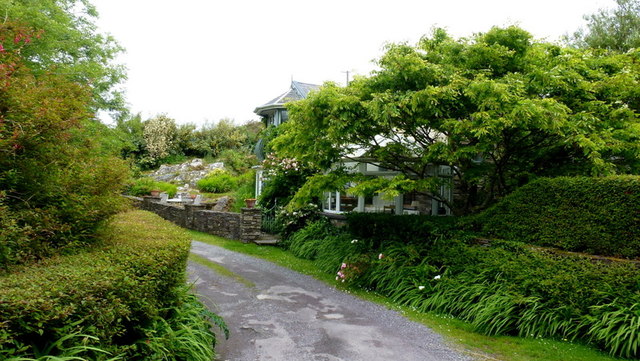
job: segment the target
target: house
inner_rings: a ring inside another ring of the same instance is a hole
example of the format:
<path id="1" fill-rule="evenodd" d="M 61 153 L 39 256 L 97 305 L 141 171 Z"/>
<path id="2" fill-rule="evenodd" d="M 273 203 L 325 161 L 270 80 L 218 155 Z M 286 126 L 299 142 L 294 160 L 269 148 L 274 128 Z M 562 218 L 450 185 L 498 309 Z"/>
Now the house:
<path id="1" fill-rule="evenodd" d="M 288 113 L 285 104 L 292 101 L 305 99 L 311 91 L 318 89 L 320 85 L 304 83 L 291 80 L 290 89 L 286 91 L 282 94 L 268 102 L 254 109 L 254 113 L 260 116 L 266 127 L 271 126 L 278 126 L 288 120 Z M 257 198 L 262 192 L 264 181 L 264 173 L 261 166 L 256 167 L 255 197 Z M 260 162 L 265 159 L 263 139 L 260 139 L 256 145 L 254 152 Z"/>
<path id="2" fill-rule="evenodd" d="M 410 194 L 402 194 L 390 200 L 379 194 L 368 196 L 359 196 L 351 195 L 345 192 L 324 192 L 322 210 L 328 214 L 339 214 L 347 212 L 373 212 L 399 214 L 415 214 L 448 215 L 452 212 L 443 202 L 439 202 L 423 194 L 414 193 Z M 255 108 L 254 112 L 261 117 L 266 126 L 278 126 L 288 120 L 288 115 L 285 104 L 291 101 L 305 99 L 311 91 L 318 89 L 318 85 L 292 81 L 290 89 L 272 100 Z M 364 154 L 353 154 L 335 165 L 343 167 L 346 171 L 379 177 L 387 177 L 391 178 L 401 173 L 400 172 L 383 168 L 375 159 L 369 158 Z M 433 166 L 429 171 L 430 176 L 441 177 L 448 180 L 452 179 L 451 168 L 442 166 Z M 265 179 L 262 167 L 256 167 L 256 186 L 255 190 L 256 198 L 261 194 Z M 254 152 L 260 161 L 265 160 L 264 143 L 260 140 L 256 146 Z M 442 185 L 439 193 L 440 195 L 450 201 L 452 197 L 451 186 Z"/>

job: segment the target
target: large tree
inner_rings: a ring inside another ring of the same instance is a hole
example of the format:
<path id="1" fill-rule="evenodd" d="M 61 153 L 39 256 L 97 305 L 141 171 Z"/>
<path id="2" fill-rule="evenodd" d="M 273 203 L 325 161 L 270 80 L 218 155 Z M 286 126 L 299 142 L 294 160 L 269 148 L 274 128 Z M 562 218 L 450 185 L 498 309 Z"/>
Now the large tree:
<path id="1" fill-rule="evenodd" d="M 313 178 L 303 192 L 306 196 L 317 194 L 319 186 L 335 186 L 350 179 L 359 183 L 354 192 L 395 192 L 420 191 L 436 197 L 440 179 L 429 176 L 433 165 L 450 166 L 454 172 L 461 198 L 454 208 L 462 213 L 485 207 L 535 176 L 586 174 L 636 173 L 639 169 L 640 127 L 639 53 L 615 55 L 565 48 L 552 44 L 533 41 L 530 34 L 516 27 L 494 29 L 469 39 L 453 40 L 443 29 L 437 29 L 415 47 L 404 44 L 390 45 L 379 61 L 380 68 L 368 77 L 356 78 L 347 88 L 328 83 L 305 100 L 289 105 L 290 121 L 283 125 L 285 132 L 272 143 L 282 157 L 294 157 L 324 169 L 356 153 L 365 155 L 385 167 L 406 174 L 392 179 L 369 179 L 332 172 Z M 315 193 L 308 190 L 312 184 L 316 185 Z"/>
<path id="2" fill-rule="evenodd" d="M 96 10 L 89 0 L 0 0 L 0 21 L 7 23 L 18 22 L 38 31 L 33 35 L 39 39 L 22 50 L 22 59 L 35 73 L 53 70 L 57 73 L 65 75 L 74 81 L 88 86 L 92 93 L 92 109 L 113 111 L 117 115 L 125 112 L 123 94 L 117 85 L 126 78 L 124 66 L 115 63 L 115 57 L 123 50 L 111 36 L 100 33 L 94 23 L 98 15 Z"/>
<path id="3" fill-rule="evenodd" d="M 601 9 L 597 12 L 584 17 L 587 22 L 587 29 L 580 29 L 569 38 L 569 42 L 579 47 L 588 47 L 606 49 L 621 52 L 625 52 L 630 49 L 640 47 L 640 0 L 616 0 L 617 7 L 610 9 Z"/>

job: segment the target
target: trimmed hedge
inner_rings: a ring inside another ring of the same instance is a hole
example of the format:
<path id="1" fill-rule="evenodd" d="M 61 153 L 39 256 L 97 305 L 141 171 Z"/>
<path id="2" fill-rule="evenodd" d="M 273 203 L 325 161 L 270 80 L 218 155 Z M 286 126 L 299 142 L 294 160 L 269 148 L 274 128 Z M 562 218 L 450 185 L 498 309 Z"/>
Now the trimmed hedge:
<path id="1" fill-rule="evenodd" d="M 376 249 L 385 243 L 392 242 L 421 242 L 449 234 L 455 230 L 459 219 L 455 217 L 436 217 L 428 215 L 396 215 L 377 213 L 347 213 L 348 229 L 349 233 L 356 239 L 361 239 L 370 242 L 369 247 Z"/>
<path id="2" fill-rule="evenodd" d="M 184 283 L 186 263 L 190 245 L 189 238 L 183 230 L 151 213 L 140 211 L 134 211 L 114 216 L 100 231 L 100 243 L 83 253 L 50 258 L 36 265 L 22 266 L 0 278 L 0 358 L 10 358 L 17 353 L 21 356 L 29 356 L 69 334 L 79 334 L 99 337 L 99 346 L 111 350 L 118 350 L 134 343 L 144 333 L 143 328 L 151 323 L 161 310 L 172 305 L 176 297 L 174 289 Z"/>
<path id="3" fill-rule="evenodd" d="M 575 177 L 545 178 L 536 180 L 520 188 L 493 207 L 478 216 L 475 221 L 484 235 L 543 246 L 556 247 L 565 250 L 591 253 L 600 255 L 633 258 L 640 257 L 640 176 L 614 176 L 601 178 Z"/>

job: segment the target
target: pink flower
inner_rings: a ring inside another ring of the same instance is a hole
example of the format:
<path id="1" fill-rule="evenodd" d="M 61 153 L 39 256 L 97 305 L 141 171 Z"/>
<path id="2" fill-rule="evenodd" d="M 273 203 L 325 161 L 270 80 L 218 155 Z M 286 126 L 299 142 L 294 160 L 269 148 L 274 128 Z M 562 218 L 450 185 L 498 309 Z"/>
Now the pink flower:
<path id="1" fill-rule="evenodd" d="M 0 44 L 0 52 L 5 52 L 5 50 L 2 44 Z"/>
<path id="2" fill-rule="evenodd" d="M 347 264 L 346 263 L 342 263 L 341 268 L 342 269 L 346 268 L 347 266 Z"/>

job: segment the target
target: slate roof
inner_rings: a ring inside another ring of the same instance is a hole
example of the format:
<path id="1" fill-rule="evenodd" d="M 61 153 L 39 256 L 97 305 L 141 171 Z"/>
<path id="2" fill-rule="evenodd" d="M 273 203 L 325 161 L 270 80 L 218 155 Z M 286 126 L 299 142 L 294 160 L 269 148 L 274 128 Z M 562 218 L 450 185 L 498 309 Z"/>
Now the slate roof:
<path id="1" fill-rule="evenodd" d="M 263 110 L 267 108 L 272 108 L 284 105 L 286 103 L 291 101 L 300 100 L 306 98 L 311 91 L 319 88 L 319 85 L 292 81 L 290 89 L 286 92 L 266 103 L 262 105 L 255 108 L 254 112 L 258 114 Z"/>

